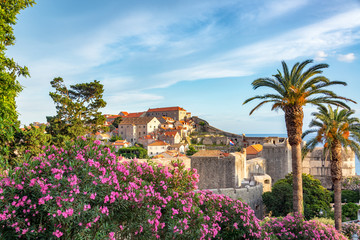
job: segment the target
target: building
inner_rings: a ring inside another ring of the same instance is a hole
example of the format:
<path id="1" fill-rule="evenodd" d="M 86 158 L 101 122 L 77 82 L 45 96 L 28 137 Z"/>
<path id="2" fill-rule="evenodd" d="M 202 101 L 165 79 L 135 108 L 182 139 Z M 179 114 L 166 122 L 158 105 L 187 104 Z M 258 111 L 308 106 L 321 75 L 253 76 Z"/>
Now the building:
<path id="1" fill-rule="evenodd" d="M 238 152 L 234 153 L 225 153 L 219 150 L 201 150 L 190 157 L 191 159 L 191 167 L 197 169 L 199 176 L 199 181 L 198 185 L 199 189 L 206 189 L 229 188 L 235 188 L 241 186 L 241 183 L 247 175 L 246 170 L 246 157 L 245 153 Z"/>
<path id="2" fill-rule="evenodd" d="M 151 156 L 155 156 L 167 151 L 170 144 L 167 143 L 159 140 L 157 140 L 147 146 L 148 156 L 153 157 Z"/>
<path id="3" fill-rule="evenodd" d="M 165 141 L 166 142 L 170 144 L 170 145 L 175 144 L 176 144 L 180 143 L 181 139 L 181 138 L 180 134 L 176 131 L 166 131 L 159 135 L 159 140 Z"/>
<path id="4" fill-rule="evenodd" d="M 138 143 L 143 145 L 144 149 L 145 148 L 150 144 L 155 141 L 155 139 L 153 135 L 147 135 L 143 136 L 139 138 L 138 139 Z"/>
<path id="5" fill-rule="evenodd" d="M 127 117 L 123 119 L 123 121 L 119 123 L 118 131 L 121 137 L 126 140 L 133 144 L 138 141 L 139 138 L 147 135 L 155 131 L 159 127 L 160 123 L 156 117 Z"/>
<path id="6" fill-rule="evenodd" d="M 163 117 L 161 116 L 169 117 L 175 120 L 184 120 L 185 117 L 186 119 L 187 114 L 186 110 L 182 108 L 177 106 L 178 107 L 174 107 L 156 108 L 150 109 L 146 112 L 146 116 L 149 117 Z"/>
<path id="7" fill-rule="evenodd" d="M 169 146 L 169 150 L 174 150 L 179 151 L 179 152 L 184 154 L 189 148 L 189 144 L 185 143 L 184 144 L 180 143 L 176 144 L 171 144 L 173 145 Z"/>
<path id="8" fill-rule="evenodd" d="M 112 146 L 117 150 L 121 148 L 123 148 L 130 147 L 131 145 L 131 143 L 126 141 L 127 140 L 118 140 L 110 144 Z"/>
<path id="9" fill-rule="evenodd" d="M 246 156 L 247 160 L 259 157 L 261 156 L 261 153 L 263 149 L 263 146 L 260 144 L 254 144 L 256 145 L 251 145 L 246 148 Z"/>

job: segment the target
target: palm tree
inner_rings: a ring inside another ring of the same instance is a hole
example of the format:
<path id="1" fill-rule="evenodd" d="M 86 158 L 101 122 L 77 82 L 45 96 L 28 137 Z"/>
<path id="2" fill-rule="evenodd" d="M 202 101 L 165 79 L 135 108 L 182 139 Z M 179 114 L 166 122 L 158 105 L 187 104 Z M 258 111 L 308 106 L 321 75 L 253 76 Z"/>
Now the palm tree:
<path id="1" fill-rule="evenodd" d="M 310 104 L 314 105 L 327 104 L 332 104 L 350 109 L 342 100 L 353 101 L 339 96 L 326 88 L 333 85 L 346 85 L 346 83 L 341 81 L 331 81 L 324 76 L 320 75 L 323 69 L 329 66 L 326 64 L 318 64 L 310 67 L 306 70 L 303 69 L 309 64 L 313 62 L 312 60 L 307 60 L 303 62 L 295 64 L 290 73 L 286 63 L 282 60 L 283 74 L 278 69 L 277 74 L 273 75 L 274 78 L 260 78 L 252 82 L 253 88 L 267 87 L 275 91 L 275 93 L 260 95 L 248 99 L 242 104 L 245 104 L 256 99 L 262 100 L 256 107 L 251 110 L 250 115 L 256 110 L 266 103 L 272 103 L 272 110 L 276 110 L 280 109 L 284 111 L 288 138 L 292 153 L 293 189 L 293 206 L 294 212 L 303 213 L 302 169 L 301 146 L 302 139 L 303 113 L 303 106 Z"/>
<path id="2" fill-rule="evenodd" d="M 311 133 L 317 133 L 317 136 L 309 141 L 306 145 L 306 151 L 312 150 L 319 143 L 324 143 L 324 154 L 328 155 L 331 162 L 331 176 L 334 188 L 334 193 L 335 225 L 336 229 L 341 231 L 341 190 L 342 168 L 342 148 L 346 151 L 350 148 L 360 158 L 360 121 L 358 118 L 352 117 L 355 111 L 343 109 L 341 110 L 337 109 L 333 110 L 331 106 L 327 108 L 323 106 L 319 106 L 318 111 L 312 114 L 315 118 L 310 123 L 309 128 L 315 127 L 304 132 L 303 137 Z"/>

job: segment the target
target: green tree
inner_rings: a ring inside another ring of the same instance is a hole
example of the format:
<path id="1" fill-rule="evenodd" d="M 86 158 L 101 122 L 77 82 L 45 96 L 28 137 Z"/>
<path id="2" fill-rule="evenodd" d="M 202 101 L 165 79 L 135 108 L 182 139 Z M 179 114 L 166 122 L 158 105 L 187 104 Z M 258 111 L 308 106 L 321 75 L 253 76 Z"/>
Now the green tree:
<path id="1" fill-rule="evenodd" d="M 66 87 L 62 78 L 58 77 L 51 81 L 51 85 L 56 91 L 49 94 L 55 103 L 57 112 L 56 116 L 47 118 L 50 125 L 47 130 L 53 137 L 53 141 L 58 144 L 69 139 L 74 139 L 79 136 L 82 136 L 89 133 L 95 133 L 100 130 L 106 130 L 103 126 L 106 119 L 98 109 L 102 108 L 106 106 L 106 102 L 102 99 L 103 95 L 103 85 L 98 81 L 94 81 L 89 83 L 85 83 L 70 85 L 69 89 Z"/>
<path id="2" fill-rule="evenodd" d="M 342 97 L 325 88 L 335 85 L 346 85 L 346 82 L 336 81 L 331 81 L 322 75 L 322 69 L 327 68 L 328 64 L 319 64 L 312 66 L 305 70 L 306 66 L 314 61 L 308 60 L 301 63 L 296 63 L 290 72 L 286 63 L 282 60 L 283 74 L 280 70 L 271 78 L 260 78 L 251 82 L 254 89 L 265 87 L 275 91 L 275 93 L 260 95 L 247 99 L 243 104 L 247 103 L 254 100 L 262 100 L 259 104 L 250 111 L 250 115 L 266 103 L 272 103 L 272 110 L 276 110 L 280 109 L 284 111 L 288 138 L 292 153 L 292 170 L 294 175 L 293 182 L 293 206 L 295 212 L 303 213 L 303 195 L 301 174 L 302 172 L 302 163 L 301 150 L 303 118 L 303 107 L 306 105 L 319 105 L 325 103 L 341 106 L 350 109 L 342 100 L 353 101 Z"/>
<path id="3" fill-rule="evenodd" d="M 190 156 L 196 153 L 197 152 L 199 152 L 193 147 L 195 146 L 190 145 L 188 150 L 186 151 L 186 155 L 189 156 Z"/>
<path id="4" fill-rule="evenodd" d="M 115 126 L 113 127 L 118 128 L 119 122 L 120 124 L 122 120 L 123 120 L 121 116 L 118 117 L 113 121 L 112 126 Z"/>
<path id="5" fill-rule="evenodd" d="M 357 204 L 353 203 L 348 203 L 343 205 L 342 206 L 342 221 L 355 220 L 358 218 L 357 213 L 360 208 Z"/>
<path id="6" fill-rule="evenodd" d="M 17 137 L 20 139 L 19 151 L 21 151 L 21 153 L 26 152 L 31 154 L 32 156 L 37 155 L 42 152 L 44 152 L 42 150 L 43 146 L 47 146 L 49 145 L 51 136 L 50 135 L 46 133 L 45 128 L 46 130 L 46 125 L 44 125 L 37 127 L 30 124 L 27 128 L 26 125 Z"/>
<path id="7" fill-rule="evenodd" d="M 11 58 L 7 57 L 5 53 L 8 47 L 15 44 L 15 37 L 13 31 L 13 27 L 16 23 L 16 15 L 22 10 L 34 4 L 34 0 L 8 0 L 4 1 L 0 1 L 0 155 L 4 156 L 6 159 L 11 158 L 11 153 L 13 153 L 15 148 L 14 137 L 19 130 L 20 124 L 18 120 L 18 114 L 16 110 L 16 104 L 15 99 L 22 90 L 22 87 L 17 78 L 21 76 L 28 77 L 29 75 L 28 68 L 20 66 Z"/>
<path id="8" fill-rule="evenodd" d="M 122 138 L 119 134 L 119 136 L 112 136 L 109 140 L 109 142 L 114 142 L 118 140 L 122 140 Z"/>
<path id="9" fill-rule="evenodd" d="M 320 210 L 327 211 L 325 212 L 330 213 L 331 192 L 321 186 L 321 182 L 312 176 L 308 174 L 302 174 L 304 195 L 304 215 L 306 219 L 310 219 L 317 216 L 320 217 Z M 291 200 L 293 188 L 293 175 L 289 174 L 283 179 L 281 179 L 275 183 L 273 187 L 271 192 L 265 192 L 263 195 L 263 200 L 266 207 L 267 212 L 271 211 L 272 215 L 277 217 L 281 216 L 285 216 L 292 211 L 293 206 L 293 202 Z"/>
<path id="10" fill-rule="evenodd" d="M 331 106 L 326 107 L 322 106 L 319 106 L 318 111 L 312 114 L 315 118 L 310 122 L 309 127 L 314 128 L 304 132 L 303 137 L 311 133 L 317 133 L 316 137 L 310 140 L 305 147 L 307 151 L 314 149 L 317 144 L 324 144 L 324 154 L 329 156 L 329 160 L 331 161 L 331 175 L 334 188 L 334 208 L 335 226 L 337 230 L 341 230 L 341 195 L 342 167 L 343 149 L 345 152 L 349 148 L 354 151 L 358 158 L 360 157 L 360 119 L 353 117 L 354 110 L 338 109 L 333 110 Z"/>
<path id="11" fill-rule="evenodd" d="M 133 147 L 121 148 L 118 150 L 118 154 L 126 158 L 131 159 L 135 158 L 144 159 L 148 158 L 147 150 L 141 147 L 131 146 Z"/>

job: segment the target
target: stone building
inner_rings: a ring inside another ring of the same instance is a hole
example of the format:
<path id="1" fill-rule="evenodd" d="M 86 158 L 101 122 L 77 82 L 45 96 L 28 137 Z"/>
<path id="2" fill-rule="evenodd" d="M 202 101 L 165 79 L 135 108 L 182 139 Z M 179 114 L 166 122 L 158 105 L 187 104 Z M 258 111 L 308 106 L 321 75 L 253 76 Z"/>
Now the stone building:
<path id="1" fill-rule="evenodd" d="M 330 163 L 329 156 L 323 153 L 323 148 L 318 147 L 311 152 L 307 154 L 303 161 L 303 173 L 311 174 L 317 179 L 319 179 L 324 187 L 330 189 L 332 188 L 331 172 L 330 167 Z M 347 151 L 343 150 L 342 174 L 344 178 L 356 175 L 355 170 L 355 153 L 349 149 Z"/>
<path id="2" fill-rule="evenodd" d="M 182 108 L 177 106 L 178 107 L 174 107 L 156 108 L 150 109 L 146 112 L 146 116 L 149 117 L 163 117 L 161 116 L 169 117 L 175 120 L 184 120 L 184 118 L 186 118 L 187 114 L 186 110 Z"/>
<path id="3" fill-rule="evenodd" d="M 141 137 L 153 132 L 159 127 L 160 123 L 156 117 L 132 117 L 130 118 L 124 118 L 122 122 L 120 122 L 118 129 L 119 134 L 121 135 L 123 139 L 125 139 L 133 144 Z"/>
<path id="4" fill-rule="evenodd" d="M 217 150 L 201 150 L 193 155 L 191 158 L 191 167 L 197 169 L 199 176 L 199 181 L 198 185 L 199 189 L 222 188 L 232 188 L 239 187 L 242 181 L 246 175 L 246 154 L 241 152 L 231 153 L 225 153 L 221 151 Z"/>
<path id="5" fill-rule="evenodd" d="M 272 183 L 274 183 L 280 179 L 284 178 L 286 175 L 292 171 L 292 167 L 291 148 L 286 139 L 286 141 L 276 144 L 270 143 L 266 143 L 263 145 L 262 156 L 266 161 L 266 173 L 272 177 Z"/>
<path id="6" fill-rule="evenodd" d="M 147 146 L 148 156 L 153 157 L 151 156 L 155 156 L 164 152 L 167 151 L 170 145 L 170 144 L 167 143 L 159 140 L 153 142 Z"/>

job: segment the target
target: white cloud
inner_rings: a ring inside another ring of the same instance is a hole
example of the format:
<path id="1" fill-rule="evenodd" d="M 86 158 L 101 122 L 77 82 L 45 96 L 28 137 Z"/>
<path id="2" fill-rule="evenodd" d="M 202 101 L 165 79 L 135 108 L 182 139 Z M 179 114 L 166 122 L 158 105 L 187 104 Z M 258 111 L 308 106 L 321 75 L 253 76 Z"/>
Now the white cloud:
<path id="1" fill-rule="evenodd" d="M 356 58 L 354 53 L 348 53 L 350 54 L 346 54 L 342 55 L 343 54 L 338 55 L 338 58 L 336 58 L 340 61 L 345 62 L 349 62 L 349 63 L 354 61 L 355 59 Z"/>
<path id="2" fill-rule="evenodd" d="M 325 60 L 328 56 L 328 54 L 327 54 L 323 51 L 319 51 L 315 54 L 315 58 L 313 58 L 317 61 L 321 61 Z"/>

